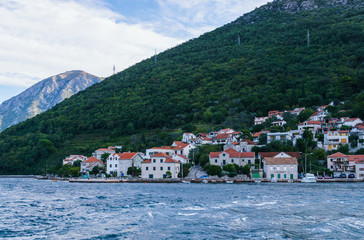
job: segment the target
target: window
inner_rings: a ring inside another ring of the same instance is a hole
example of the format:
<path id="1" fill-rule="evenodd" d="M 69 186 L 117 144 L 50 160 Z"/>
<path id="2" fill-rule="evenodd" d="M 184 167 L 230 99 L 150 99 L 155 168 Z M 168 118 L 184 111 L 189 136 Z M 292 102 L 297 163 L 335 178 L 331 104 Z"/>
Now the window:
<path id="1" fill-rule="evenodd" d="M 163 163 L 163 159 L 160 159 L 160 162 Z"/>
<path id="2" fill-rule="evenodd" d="M 146 171 L 150 170 L 149 169 L 149 167 L 146 167 Z"/>
<path id="3" fill-rule="evenodd" d="M 117 164 L 115 164 L 115 167 L 117 167 Z"/>
<path id="4" fill-rule="evenodd" d="M 248 160 L 248 164 L 251 164 L 251 160 Z"/>
<path id="5" fill-rule="evenodd" d="M 153 178 L 153 174 L 149 174 L 149 178 Z"/>
<path id="6" fill-rule="evenodd" d="M 153 163 L 157 162 L 156 161 L 156 159 L 153 159 Z"/>
<path id="7" fill-rule="evenodd" d="M 153 171 L 157 170 L 156 169 L 156 167 L 153 167 Z"/>
<path id="8" fill-rule="evenodd" d="M 168 167 L 168 170 L 170 170 L 170 167 Z"/>
<path id="9" fill-rule="evenodd" d="M 160 170 L 163 170 L 163 167 L 160 167 Z"/>
<path id="10" fill-rule="evenodd" d="M 110 169 L 112 166 L 112 164 L 110 164 Z"/>
<path id="11" fill-rule="evenodd" d="M 215 159 L 215 163 L 217 163 L 217 159 Z"/>
<path id="12" fill-rule="evenodd" d="M 284 174 L 284 179 L 288 178 L 287 177 L 287 174 Z"/>
<path id="13" fill-rule="evenodd" d="M 280 170 L 280 167 L 277 167 L 277 170 Z"/>
<path id="14" fill-rule="evenodd" d="M 223 165 L 227 164 L 226 163 L 226 160 L 223 160 Z"/>
<path id="15" fill-rule="evenodd" d="M 225 153 L 222 155 L 225 156 Z"/>
<path id="16" fill-rule="evenodd" d="M 234 163 L 234 159 L 232 159 L 231 162 Z"/>

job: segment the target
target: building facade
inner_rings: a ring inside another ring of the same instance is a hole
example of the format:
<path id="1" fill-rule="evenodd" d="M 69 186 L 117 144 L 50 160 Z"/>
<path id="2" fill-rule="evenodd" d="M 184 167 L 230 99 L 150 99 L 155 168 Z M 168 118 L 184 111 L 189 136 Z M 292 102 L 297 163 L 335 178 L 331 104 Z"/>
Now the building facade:
<path id="1" fill-rule="evenodd" d="M 144 160 L 141 164 L 142 168 L 142 178 L 159 179 L 163 178 L 167 178 L 169 173 L 171 174 L 171 178 L 178 178 L 178 174 L 180 171 L 180 162 L 173 159 L 169 156 L 163 153 L 158 153 L 152 156 L 151 155 L 151 159 Z"/>
<path id="2" fill-rule="evenodd" d="M 142 153 L 132 152 L 126 152 L 124 153 L 114 153 L 109 156 L 106 163 L 107 168 L 106 172 L 109 174 L 115 175 L 118 177 L 128 176 L 127 172 L 130 167 L 140 168 L 141 166 L 141 162 L 144 160 L 141 154 Z"/>
<path id="3" fill-rule="evenodd" d="M 239 152 L 231 148 L 228 149 L 222 152 L 211 152 L 209 156 L 210 165 L 217 165 L 223 167 L 224 165 L 231 164 L 236 164 L 242 167 L 243 167 L 248 164 L 254 164 L 255 162 L 255 153 L 253 152 Z"/>
<path id="4" fill-rule="evenodd" d="M 292 157 L 288 157 L 280 158 L 281 157 L 274 158 L 266 157 L 268 158 L 264 158 L 264 172 L 265 176 L 269 181 L 273 178 L 277 179 L 278 180 L 291 180 L 298 179 L 298 163 L 296 158 Z"/>

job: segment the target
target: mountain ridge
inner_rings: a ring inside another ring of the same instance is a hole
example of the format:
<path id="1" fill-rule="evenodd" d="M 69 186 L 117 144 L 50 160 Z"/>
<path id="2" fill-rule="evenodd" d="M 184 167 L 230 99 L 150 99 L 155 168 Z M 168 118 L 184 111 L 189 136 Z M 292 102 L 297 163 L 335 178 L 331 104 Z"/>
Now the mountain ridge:
<path id="1" fill-rule="evenodd" d="M 24 120 L 32 117 L 49 109 L 58 103 L 78 92 L 96 83 L 101 81 L 101 79 L 95 76 L 80 70 L 72 70 L 74 71 L 69 71 L 44 79 L 25 90 L 21 93 L 7 100 L 0 104 L 0 131 L 4 130 L 9 127 Z"/>

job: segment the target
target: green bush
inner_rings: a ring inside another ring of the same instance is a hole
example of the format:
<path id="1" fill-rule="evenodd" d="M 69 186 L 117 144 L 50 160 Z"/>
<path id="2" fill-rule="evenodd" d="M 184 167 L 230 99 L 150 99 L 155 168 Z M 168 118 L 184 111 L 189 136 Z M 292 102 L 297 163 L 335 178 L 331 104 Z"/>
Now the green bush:
<path id="1" fill-rule="evenodd" d="M 216 165 L 209 165 L 206 172 L 207 172 L 208 175 L 213 176 L 217 175 L 220 176 L 222 172 L 222 171 L 221 167 Z"/>

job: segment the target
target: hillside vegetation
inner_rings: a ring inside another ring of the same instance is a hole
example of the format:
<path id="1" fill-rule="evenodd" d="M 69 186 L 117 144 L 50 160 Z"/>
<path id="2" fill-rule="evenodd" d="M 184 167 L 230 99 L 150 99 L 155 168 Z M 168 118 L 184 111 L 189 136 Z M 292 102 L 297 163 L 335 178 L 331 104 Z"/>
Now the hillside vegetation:
<path id="1" fill-rule="evenodd" d="M 44 171 L 44 166 L 60 165 L 62 157 L 71 154 L 89 154 L 99 144 L 126 144 L 127 136 L 138 133 L 142 135 L 141 143 L 146 143 L 144 132 L 155 129 L 164 140 L 169 140 L 159 129 L 176 129 L 188 123 L 195 124 L 221 125 L 238 129 L 251 125 L 254 115 L 265 115 L 270 110 L 326 104 L 333 100 L 345 101 L 346 115 L 364 118 L 364 43 L 364 8 L 355 1 L 350 1 L 344 6 L 326 6 L 314 10 L 290 9 L 283 8 L 282 1 L 276 1 L 247 14 L 233 22 L 162 53 L 158 55 L 156 65 L 153 58 L 147 59 L 79 93 L 57 105 L 50 110 L 4 131 L 0 136 L 0 173 L 15 174 L 40 173 Z M 310 45 L 307 44 L 307 29 L 310 33 Z M 153 143 L 164 143 L 155 138 Z"/>

